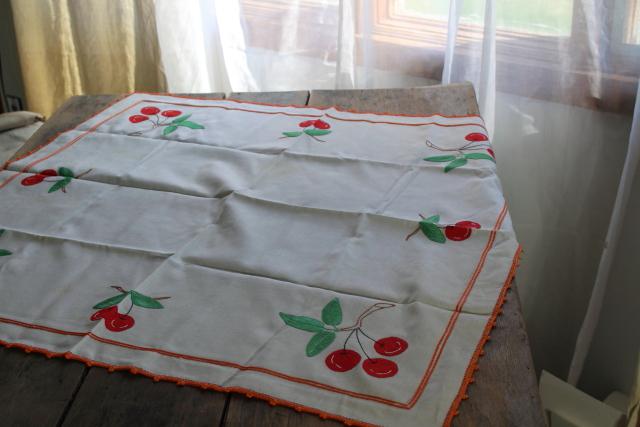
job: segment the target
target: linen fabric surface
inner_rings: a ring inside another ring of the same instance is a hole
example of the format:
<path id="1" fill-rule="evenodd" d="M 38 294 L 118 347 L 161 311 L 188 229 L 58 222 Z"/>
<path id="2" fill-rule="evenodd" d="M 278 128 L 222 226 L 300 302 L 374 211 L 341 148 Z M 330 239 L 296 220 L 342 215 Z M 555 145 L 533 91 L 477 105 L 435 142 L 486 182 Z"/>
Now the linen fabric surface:
<path id="1" fill-rule="evenodd" d="M 128 96 L 28 156 L 8 164 L 0 173 L 0 274 L 0 341 L 182 383 L 244 393 L 353 424 L 408 426 L 450 423 L 484 338 L 514 271 L 518 249 L 481 117 L 415 117 L 345 112 L 333 108 L 289 107 L 139 94 Z"/>

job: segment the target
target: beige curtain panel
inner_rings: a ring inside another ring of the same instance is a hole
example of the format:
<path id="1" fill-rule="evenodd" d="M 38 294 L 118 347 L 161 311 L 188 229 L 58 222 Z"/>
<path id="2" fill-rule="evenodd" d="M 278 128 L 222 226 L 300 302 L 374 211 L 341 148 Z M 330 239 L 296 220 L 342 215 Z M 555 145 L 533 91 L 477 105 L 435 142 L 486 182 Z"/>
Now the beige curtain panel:
<path id="1" fill-rule="evenodd" d="M 155 17 L 152 0 L 129 2 L 102 0 L 13 0 L 12 5 L 18 47 L 29 109 L 49 116 L 68 97 L 80 94 L 120 93 L 134 91 L 164 91 L 166 86 L 159 59 L 159 49 L 157 43 Z"/>

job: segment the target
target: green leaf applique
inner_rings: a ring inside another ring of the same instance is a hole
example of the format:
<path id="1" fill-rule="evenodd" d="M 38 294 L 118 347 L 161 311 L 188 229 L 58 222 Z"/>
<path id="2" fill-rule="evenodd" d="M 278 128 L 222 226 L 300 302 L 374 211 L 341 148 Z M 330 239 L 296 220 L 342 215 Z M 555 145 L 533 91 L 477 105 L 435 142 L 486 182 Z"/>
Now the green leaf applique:
<path id="1" fill-rule="evenodd" d="M 322 320 L 325 324 L 333 326 L 339 325 L 342 321 L 342 311 L 339 300 L 338 298 L 333 298 L 330 302 L 326 304 L 322 311 Z"/>
<path id="2" fill-rule="evenodd" d="M 304 316 L 298 316 L 280 312 L 279 314 L 282 319 L 287 325 L 304 331 L 313 332 L 317 332 L 324 331 L 324 324 L 319 320 Z"/>
<path id="3" fill-rule="evenodd" d="M 183 121 L 178 124 L 178 126 L 182 126 L 187 127 L 191 129 L 204 129 L 204 126 L 201 125 L 190 121 Z"/>
<path id="4" fill-rule="evenodd" d="M 58 167 L 58 174 L 61 176 L 73 178 L 74 176 L 74 174 L 72 170 L 68 168 L 64 167 L 60 167 L 59 169 Z"/>
<path id="5" fill-rule="evenodd" d="M 328 134 L 332 132 L 330 130 L 326 130 L 318 129 L 310 128 L 312 129 L 306 129 L 305 128 L 304 133 L 311 136 L 320 136 Z"/>
<path id="6" fill-rule="evenodd" d="M 306 354 L 308 357 L 312 357 L 318 354 L 324 350 L 335 340 L 336 336 L 335 332 L 329 331 L 322 331 L 313 335 L 306 347 Z"/>
<path id="7" fill-rule="evenodd" d="M 283 135 L 287 137 L 297 137 L 301 135 L 302 135 L 303 132 L 301 131 L 293 131 L 291 132 L 282 132 Z"/>
<path id="8" fill-rule="evenodd" d="M 454 169 L 462 166 L 466 164 L 467 163 L 467 159 L 463 157 L 464 158 L 458 158 L 452 161 L 445 166 L 444 171 L 446 173 Z"/>
<path id="9" fill-rule="evenodd" d="M 7 256 L 12 254 L 12 252 L 5 249 L 0 249 L 0 257 L 3 256 Z"/>
<path id="10" fill-rule="evenodd" d="M 174 125 L 172 125 L 165 127 L 165 129 L 163 131 L 163 135 L 165 135 L 165 136 L 177 130 L 178 126 Z"/>
<path id="11" fill-rule="evenodd" d="M 154 309 L 159 309 L 163 308 L 163 305 L 155 299 L 147 296 L 136 291 L 132 290 L 130 292 L 132 303 L 137 306 L 145 308 Z"/>
<path id="12" fill-rule="evenodd" d="M 192 114 L 188 114 L 181 116 L 175 119 L 170 123 L 174 124 L 179 124 L 183 122 L 188 119 L 191 115 Z"/>
<path id="13" fill-rule="evenodd" d="M 424 158 L 423 160 L 427 161 L 436 162 L 448 162 L 456 159 L 456 156 L 452 155 L 443 155 L 439 156 L 435 156 Z"/>
<path id="14" fill-rule="evenodd" d="M 422 220 L 419 224 L 421 231 L 432 241 L 439 243 L 446 243 L 446 238 L 444 234 L 438 225 L 434 223 L 427 220 Z"/>
<path id="15" fill-rule="evenodd" d="M 72 178 L 70 177 L 66 177 L 63 179 L 58 181 L 54 184 L 51 187 L 48 191 L 48 193 L 51 193 L 59 190 L 63 190 L 64 192 L 64 188 L 71 182 Z"/>
<path id="16" fill-rule="evenodd" d="M 463 156 L 467 159 L 478 159 L 489 160 L 495 163 L 495 159 L 491 156 L 489 154 L 483 153 L 468 153 Z"/>
<path id="17" fill-rule="evenodd" d="M 93 307 L 95 309 L 100 309 L 110 307 L 118 304 L 123 300 L 129 295 L 129 292 L 124 292 L 126 293 L 121 293 L 113 297 L 108 298 L 100 302 Z"/>

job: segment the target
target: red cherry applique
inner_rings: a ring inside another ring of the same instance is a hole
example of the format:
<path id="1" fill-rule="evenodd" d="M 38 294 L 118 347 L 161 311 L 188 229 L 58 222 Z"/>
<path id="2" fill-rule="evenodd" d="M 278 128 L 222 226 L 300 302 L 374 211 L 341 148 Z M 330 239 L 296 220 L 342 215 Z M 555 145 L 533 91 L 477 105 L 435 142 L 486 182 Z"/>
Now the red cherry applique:
<path id="1" fill-rule="evenodd" d="M 133 123 L 139 123 L 149 119 L 148 118 L 148 117 L 144 115 L 133 115 L 129 117 L 129 121 Z"/>
<path id="2" fill-rule="evenodd" d="M 495 160 L 495 154 L 493 149 L 489 148 L 486 150 Z"/>
<path id="3" fill-rule="evenodd" d="M 175 117 L 181 114 L 181 111 L 177 110 L 164 110 L 166 111 L 162 111 L 161 115 L 165 117 Z"/>
<path id="4" fill-rule="evenodd" d="M 486 141 L 489 139 L 488 138 L 485 134 L 477 132 L 466 134 L 465 139 L 468 141 L 478 142 L 479 141 Z"/>
<path id="5" fill-rule="evenodd" d="M 40 183 L 44 180 L 46 176 L 41 174 L 36 174 L 27 177 L 22 180 L 21 179 L 21 184 L 25 186 L 30 186 L 35 185 Z"/>
<path id="6" fill-rule="evenodd" d="M 350 370 L 354 368 L 360 362 L 361 358 L 360 354 L 355 351 L 347 349 L 341 349 L 333 352 L 329 354 L 325 360 L 327 367 L 332 370 L 338 372 L 345 372 Z"/>
<path id="7" fill-rule="evenodd" d="M 480 228 L 480 224 L 470 221 L 459 221 L 454 225 L 450 225 L 446 226 L 445 230 L 445 234 L 448 239 L 455 241 L 461 241 L 465 240 L 471 236 L 472 230 L 474 228 Z"/>
<path id="8" fill-rule="evenodd" d="M 387 338 L 378 339 L 374 344 L 374 348 L 376 352 L 382 355 L 389 356 L 395 356 L 400 354 L 404 352 L 408 347 L 408 343 L 404 339 L 397 337 L 385 337 Z"/>
<path id="9" fill-rule="evenodd" d="M 141 109 L 140 112 L 145 115 L 155 115 L 159 113 L 160 111 L 160 109 L 156 107 L 145 107 Z"/>
<path id="10" fill-rule="evenodd" d="M 315 120 L 307 120 L 299 123 L 299 127 L 305 128 L 311 126 L 315 123 Z"/>
<path id="11" fill-rule="evenodd" d="M 325 130 L 330 128 L 331 126 L 326 122 L 322 120 L 319 119 L 312 123 L 315 128 Z"/>
<path id="12" fill-rule="evenodd" d="M 109 330 L 113 332 L 118 332 L 123 331 L 129 329 L 134 326 L 135 323 L 134 318 L 126 314 L 117 314 L 105 320 L 105 327 Z"/>
<path id="13" fill-rule="evenodd" d="M 379 378 L 387 378 L 396 375 L 398 371 L 398 367 L 396 363 L 390 360 L 382 358 L 372 358 L 366 359 L 363 363 L 363 370 L 368 374 L 374 377 Z"/>
<path id="14" fill-rule="evenodd" d="M 109 319 L 119 314 L 117 310 L 117 306 L 113 306 L 111 307 L 105 308 L 98 311 L 93 314 L 90 318 L 90 320 L 94 321 L 102 319 Z"/>
<path id="15" fill-rule="evenodd" d="M 51 169 L 48 169 L 41 171 L 39 174 L 46 176 L 56 176 L 58 175 L 56 171 L 57 170 Z"/>

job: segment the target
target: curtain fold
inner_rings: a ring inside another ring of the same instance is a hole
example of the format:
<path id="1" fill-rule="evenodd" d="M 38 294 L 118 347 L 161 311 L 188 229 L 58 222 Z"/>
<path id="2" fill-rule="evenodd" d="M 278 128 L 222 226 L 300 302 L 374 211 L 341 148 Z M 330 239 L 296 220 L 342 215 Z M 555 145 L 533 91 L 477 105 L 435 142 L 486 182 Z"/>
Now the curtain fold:
<path id="1" fill-rule="evenodd" d="M 81 94 L 122 93 L 134 90 L 147 91 L 161 91 L 165 89 L 165 80 L 159 68 L 159 52 L 152 0 L 143 0 L 134 2 L 98 0 L 12 0 L 12 8 L 28 108 L 49 116 L 69 96 Z"/>

